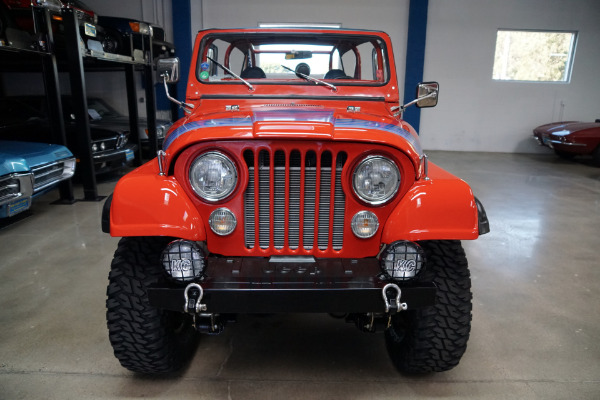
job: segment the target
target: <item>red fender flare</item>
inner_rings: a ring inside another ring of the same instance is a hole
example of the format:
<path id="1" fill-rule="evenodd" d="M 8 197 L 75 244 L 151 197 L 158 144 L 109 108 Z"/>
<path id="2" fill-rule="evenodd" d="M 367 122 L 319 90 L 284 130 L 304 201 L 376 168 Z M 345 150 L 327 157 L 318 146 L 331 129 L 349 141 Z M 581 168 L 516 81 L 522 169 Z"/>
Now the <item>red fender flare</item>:
<path id="1" fill-rule="evenodd" d="M 110 206 L 110 234 L 115 237 L 136 236 L 171 236 L 196 241 L 206 240 L 206 233 L 204 223 L 193 204 L 181 186 L 174 177 L 164 176 L 159 175 L 157 160 L 155 159 L 128 174 L 119 180 L 115 188 Z"/>
<path id="2" fill-rule="evenodd" d="M 387 220 L 384 226 L 381 239 L 383 243 L 390 243 L 399 240 L 409 240 L 413 241 L 426 240 L 465 240 L 476 239 L 479 235 L 479 225 L 477 204 L 472 191 L 466 182 L 445 171 L 429 162 L 429 179 L 423 179 L 415 183 L 398 204 Z"/>

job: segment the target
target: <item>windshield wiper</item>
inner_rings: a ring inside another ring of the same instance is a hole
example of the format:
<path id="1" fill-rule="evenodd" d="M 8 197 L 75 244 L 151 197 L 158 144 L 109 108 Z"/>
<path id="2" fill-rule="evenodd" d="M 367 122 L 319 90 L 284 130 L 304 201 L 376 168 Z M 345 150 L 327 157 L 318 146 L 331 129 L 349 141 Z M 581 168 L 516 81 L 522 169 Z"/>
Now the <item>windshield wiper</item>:
<path id="1" fill-rule="evenodd" d="M 300 72 L 298 72 L 284 65 L 281 65 L 283 68 L 295 73 L 296 75 L 305 79 L 305 80 L 314 82 L 315 84 L 319 84 L 327 86 L 335 92 L 337 92 L 337 87 L 332 84 L 323 81 L 309 76 Z"/>
<path id="2" fill-rule="evenodd" d="M 230 74 L 237 79 L 241 81 L 252 91 L 256 90 L 255 89 L 252 84 L 242 78 L 238 75 L 233 72 L 229 69 L 210 57 L 207 56 L 207 59 L 211 61 L 228 73 Z"/>

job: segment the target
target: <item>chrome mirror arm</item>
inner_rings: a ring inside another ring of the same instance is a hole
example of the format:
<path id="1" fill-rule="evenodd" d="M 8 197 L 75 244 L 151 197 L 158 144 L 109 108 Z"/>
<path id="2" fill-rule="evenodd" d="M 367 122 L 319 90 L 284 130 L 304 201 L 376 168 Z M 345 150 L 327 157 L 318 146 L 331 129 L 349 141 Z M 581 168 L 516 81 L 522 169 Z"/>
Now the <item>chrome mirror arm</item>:
<path id="1" fill-rule="evenodd" d="M 178 100 L 172 97 L 169 92 L 167 84 L 167 74 L 160 75 L 163 77 L 163 82 L 165 90 L 166 95 L 168 99 L 181 107 L 186 113 L 191 114 L 192 109 L 193 110 L 194 106 L 193 104 L 189 104 Z"/>
<path id="2" fill-rule="evenodd" d="M 426 95 L 415 99 L 404 105 L 400 106 L 395 106 L 390 109 L 393 113 L 394 111 L 394 116 L 401 116 L 405 109 L 413 105 L 414 105 L 420 101 L 425 99 L 437 97 L 437 92 L 432 92 Z"/>

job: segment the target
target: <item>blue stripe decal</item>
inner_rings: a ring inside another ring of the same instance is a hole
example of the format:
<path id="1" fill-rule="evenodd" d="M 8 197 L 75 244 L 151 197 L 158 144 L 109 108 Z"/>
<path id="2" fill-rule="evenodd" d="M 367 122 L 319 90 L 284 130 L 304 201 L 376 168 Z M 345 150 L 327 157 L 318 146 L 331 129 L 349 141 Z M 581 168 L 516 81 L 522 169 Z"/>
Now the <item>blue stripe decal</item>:
<path id="1" fill-rule="evenodd" d="M 176 129 L 168 135 L 163 144 L 163 149 L 165 150 L 180 136 L 190 131 L 203 128 L 222 127 L 252 127 L 252 120 L 247 117 L 245 118 L 228 118 L 205 120 L 196 121 L 185 124 Z"/>
<path id="2" fill-rule="evenodd" d="M 386 124 L 373 121 L 353 119 L 337 119 L 335 123 L 335 127 L 361 129 L 375 129 L 385 131 L 400 136 L 410 144 L 418 155 L 423 156 L 423 151 L 419 142 L 411 133 L 394 124 Z"/>
<path id="3" fill-rule="evenodd" d="M 419 142 L 411 133 L 394 124 L 387 124 L 374 121 L 355 119 L 335 119 L 335 128 L 370 129 L 374 129 L 392 133 L 401 137 L 408 142 L 419 156 L 423 156 L 423 152 Z M 164 151 L 180 136 L 193 130 L 217 127 L 253 127 L 253 120 L 249 117 L 243 118 L 228 118 L 205 120 L 196 121 L 185 124 L 176 129 L 168 135 L 163 144 Z"/>

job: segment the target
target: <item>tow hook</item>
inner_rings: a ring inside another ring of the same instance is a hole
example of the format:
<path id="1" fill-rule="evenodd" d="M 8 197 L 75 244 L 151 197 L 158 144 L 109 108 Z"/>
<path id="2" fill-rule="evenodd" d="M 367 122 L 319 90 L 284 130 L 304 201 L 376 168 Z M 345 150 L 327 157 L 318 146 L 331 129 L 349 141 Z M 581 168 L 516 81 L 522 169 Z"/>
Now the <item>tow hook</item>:
<path id="1" fill-rule="evenodd" d="M 397 285 L 392 283 L 388 283 L 383 287 L 382 292 L 382 296 L 384 300 L 385 304 L 385 312 L 387 313 L 394 314 L 399 311 L 404 311 L 408 308 L 406 303 L 401 303 L 401 290 Z"/>
<path id="2" fill-rule="evenodd" d="M 191 283 L 185 288 L 184 295 L 185 302 L 184 305 L 184 312 L 192 315 L 195 329 L 200 332 L 212 335 L 216 335 L 222 332 L 224 328 L 224 324 L 219 314 L 207 313 L 202 313 L 207 310 L 207 305 L 201 303 L 204 293 L 203 287 L 196 283 Z"/>
<path id="3" fill-rule="evenodd" d="M 200 304 L 204 293 L 203 288 L 199 284 L 195 283 L 189 283 L 185 289 L 184 294 L 185 301 L 184 306 L 184 312 L 195 315 L 207 310 L 206 304 Z"/>

